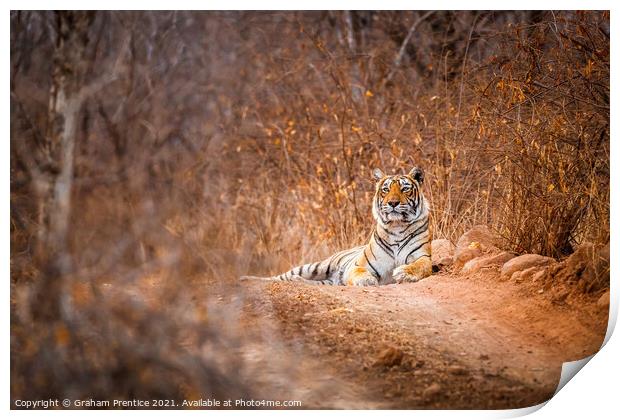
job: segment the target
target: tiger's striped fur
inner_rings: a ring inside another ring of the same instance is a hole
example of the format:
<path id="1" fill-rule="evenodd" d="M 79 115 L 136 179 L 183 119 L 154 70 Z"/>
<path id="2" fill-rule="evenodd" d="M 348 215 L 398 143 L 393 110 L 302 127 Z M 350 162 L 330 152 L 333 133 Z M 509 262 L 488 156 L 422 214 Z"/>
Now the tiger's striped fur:
<path id="1" fill-rule="evenodd" d="M 285 273 L 271 277 L 243 276 L 242 280 L 299 281 L 324 284 L 369 286 L 394 282 L 414 282 L 430 275 L 432 271 L 429 223 L 429 209 L 421 190 L 424 174 L 420 168 L 415 167 L 406 175 L 394 175 L 386 176 L 380 169 L 375 169 L 374 176 L 377 182 L 373 202 L 372 213 L 376 223 L 368 244 L 355 247 L 338 253 L 324 260 L 296 267 Z"/>

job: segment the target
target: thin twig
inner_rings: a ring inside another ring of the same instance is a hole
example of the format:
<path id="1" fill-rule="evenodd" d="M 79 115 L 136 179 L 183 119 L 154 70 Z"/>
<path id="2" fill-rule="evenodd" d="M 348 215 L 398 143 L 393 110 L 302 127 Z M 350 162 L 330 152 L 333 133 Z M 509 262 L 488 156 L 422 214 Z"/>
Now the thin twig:
<path id="1" fill-rule="evenodd" d="M 464 76 L 468 54 L 469 49 L 473 32 L 477 21 L 480 14 L 476 14 L 469 33 L 462 65 L 460 86 L 459 89 L 459 96 L 457 112 L 457 117 L 455 125 L 454 137 L 454 141 L 456 141 L 458 134 L 458 129 L 460 118 L 460 114 L 462 102 L 462 96 L 464 84 Z"/>
<path id="2" fill-rule="evenodd" d="M 384 85 L 389 83 L 400 65 L 405 54 L 406 48 L 419 24 L 435 12 L 433 11 L 428 11 L 417 19 L 411 26 L 407 35 L 403 41 L 390 71 L 388 75 L 385 79 L 383 83 Z"/>

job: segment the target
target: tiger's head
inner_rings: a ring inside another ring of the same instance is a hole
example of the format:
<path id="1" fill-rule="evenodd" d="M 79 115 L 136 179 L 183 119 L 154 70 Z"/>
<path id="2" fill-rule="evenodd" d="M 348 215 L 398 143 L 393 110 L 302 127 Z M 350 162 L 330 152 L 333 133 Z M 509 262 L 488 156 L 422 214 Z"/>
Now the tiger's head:
<path id="1" fill-rule="evenodd" d="M 421 214 L 425 207 L 424 198 L 421 189 L 424 178 L 424 172 L 419 167 L 414 167 L 407 175 L 386 175 L 379 169 L 374 169 L 373 174 L 374 178 L 377 182 L 372 211 L 375 219 L 386 225 L 391 224 L 407 224 L 416 220 Z"/>

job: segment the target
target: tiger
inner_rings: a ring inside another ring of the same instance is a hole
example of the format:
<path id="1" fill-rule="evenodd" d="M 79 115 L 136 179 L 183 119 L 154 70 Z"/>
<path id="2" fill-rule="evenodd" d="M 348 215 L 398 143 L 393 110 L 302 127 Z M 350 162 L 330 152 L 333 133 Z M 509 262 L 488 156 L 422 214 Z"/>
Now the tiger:
<path id="1" fill-rule="evenodd" d="M 392 283 L 402 283 L 415 282 L 432 275 L 431 248 L 431 238 L 429 226 L 429 207 L 422 192 L 424 173 L 420 167 L 413 167 L 407 175 L 387 175 L 380 169 L 374 169 L 372 173 L 376 183 L 372 206 L 372 214 L 376 223 L 367 244 L 339 252 L 324 260 L 295 267 L 289 271 L 272 277 L 241 276 L 240 280 L 296 281 L 317 284 L 356 286 L 374 286 Z"/>

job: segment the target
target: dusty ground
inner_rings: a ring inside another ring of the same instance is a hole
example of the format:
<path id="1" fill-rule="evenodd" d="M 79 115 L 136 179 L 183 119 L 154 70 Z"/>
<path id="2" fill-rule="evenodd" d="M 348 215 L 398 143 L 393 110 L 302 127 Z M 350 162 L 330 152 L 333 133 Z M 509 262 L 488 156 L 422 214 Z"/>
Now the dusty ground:
<path id="1" fill-rule="evenodd" d="M 596 304 L 597 296 L 569 296 L 562 290 L 542 289 L 537 285 L 500 282 L 498 270 L 491 269 L 468 277 L 456 276 L 445 273 L 432 276 L 415 284 L 363 288 L 307 285 L 296 283 L 248 283 L 246 296 L 250 297 L 245 309 L 247 324 L 272 325 L 307 373 L 293 386 L 302 388 L 294 395 L 303 395 L 303 408 L 516 408 L 534 405 L 549 399 L 558 385 L 562 362 L 580 359 L 597 351 L 601 346 L 607 323 L 607 307 Z"/>

